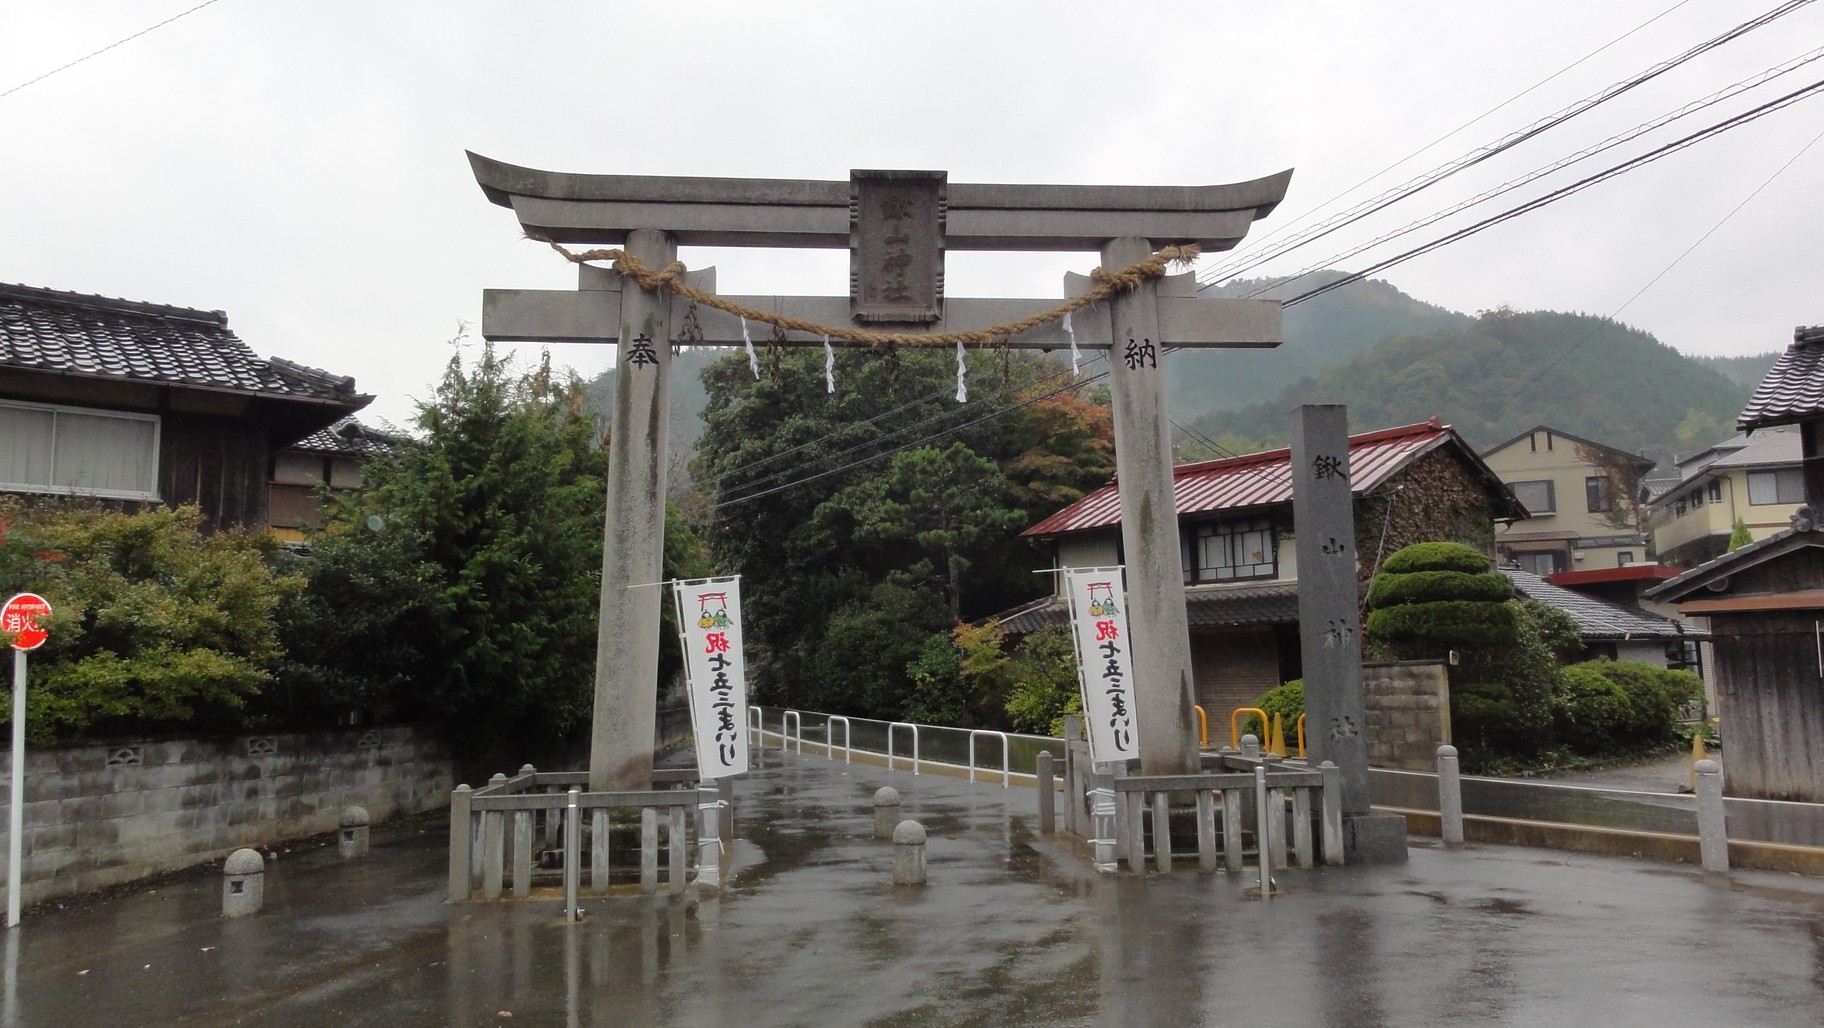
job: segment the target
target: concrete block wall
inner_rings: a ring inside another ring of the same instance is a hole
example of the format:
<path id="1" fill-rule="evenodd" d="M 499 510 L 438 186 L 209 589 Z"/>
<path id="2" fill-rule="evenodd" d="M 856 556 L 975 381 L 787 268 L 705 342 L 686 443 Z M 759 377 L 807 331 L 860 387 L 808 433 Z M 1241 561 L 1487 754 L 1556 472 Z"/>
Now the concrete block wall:
<path id="1" fill-rule="evenodd" d="M 1437 747 L 1451 742 L 1450 698 L 1447 668 L 1439 661 L 1415 661 L 1363 665 L 1363 679 L 1369 762 L 1371 766 L 1403 770 L 1434 771 Z"/>
<path id="2" fill-rule="evenodd" d="M 445 744 L 413 725 L 316 733 L 286 733 L 201 740 L 146 741 L 30 749 L 26 753 L 22 901 L 26 906 L 212 860 L 243 846 L 260 846 L 335 830 L 341 806 L 364 805 L 375 821 L 442 807 L 454 785 L 451 756 Z M 0 750 L 0 855 L 5 852 L 10 814 L 10 752 Z M 5 892 L 4 871 L 0 871 L 0 896 Z"/>

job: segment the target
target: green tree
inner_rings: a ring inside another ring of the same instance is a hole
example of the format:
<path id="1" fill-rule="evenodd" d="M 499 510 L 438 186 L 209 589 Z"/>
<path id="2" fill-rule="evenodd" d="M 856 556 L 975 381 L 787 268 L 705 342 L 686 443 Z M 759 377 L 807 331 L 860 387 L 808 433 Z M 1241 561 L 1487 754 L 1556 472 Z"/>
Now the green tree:
<path id="1" fill-rule="evenodd" d="M 1061 735 L 1063 717 L 1082 712 L 1081 692 L 1073 640 L 1064 628 L 1048 628 L 1023 636 L 1014 649 L 1011 671 L 1012 684 L 1005 705 L 1010 725 L 1016 731 L 1049 735 Z"/>
<path id="2" fill-rule="evenodd" d="M 333 681 L 345 697 L 386 698 L 403 713 L 444 718 L 461 736 L 504 735 L 562 736 L 586 720 L 591 706 L 606 459 L 576 380 L 557 381 L 547 359 L 530 374 L 515 373 L 510 362 L 485 345 L 471 365 L 453 355 L 431 400 L 421 403 L 415 420 L 420 436 L 397 447 L 391 458 L 368 462 L 366 489 L 333 505 L 312 545 L 308 588 L 287 620 L 298 681 Z"/>
<path id="3" fill-rule="evenodd" d="M 1752 533 L 1742 517 L 1738 515 L 1728 542 L 1728 551 L 1732 552 L 1751 543 L 1753 539 Z"/>
<path id="4" fill-rule="evenodd" d="M 283 597 L 302 583 L 276 572 L 271 561 L 278 544 L 269 534 L 206 530 L 198 508 L 155 508 L 135 515 L 80 503 L 31 506 L 10 499 L 0 502 L 0 584 L 9 592 L 36 591 L 53 605 L 49 640 L 33 657 L 33 681 L 28 696 L 28 730 L 35 741 L 94 732 L 137 732 L 172 729 L 231 730 L 244 722 L 246 706 L 269 680 L 282 651 L 272 616 Z"/>

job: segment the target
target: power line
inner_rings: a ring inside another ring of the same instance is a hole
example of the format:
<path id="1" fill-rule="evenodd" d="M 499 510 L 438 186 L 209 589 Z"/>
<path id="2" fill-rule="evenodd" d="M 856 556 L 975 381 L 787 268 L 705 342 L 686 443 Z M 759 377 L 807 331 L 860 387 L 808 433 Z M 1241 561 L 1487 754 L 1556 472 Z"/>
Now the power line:
<path id="1" fill-rule="evenodd" d="M 0 99 L 85 62 L 91 59 L 218 2 L 220 0 L 205 0 L 197 5 L 76 59 L 14 86 L 0 93 Z"/>
<path id="2" fill-rule="evenodd" d="M 1493 226 L 1561 200 L 1586 188 L 1658 160 L 1667 155 L 1751 122 L 1824 90 L 1824 79 L 1802 88 L 1599 172 L 1434 240 L 1380 261 L 1284 301 L 1283 306 L 1291 306 L 1355 282 L 1408 260 L 1461 240 Z"/>
<path id="3" fill-rule="evenodd" d="M 1319 271 L 1333 267 L 1340 262 L 1503 195 L 1555 172 L 1574 165 L 1711 106 L 1749 91 L 1824 57 L 1824 46 L 1749 77 L 1698 100 L 1687 103 L 1661 116 L 1477 195 L 1306 267 L 1284 278 L 1259 287 L 1244 295 L 1254 297 L 1275 289 L 1279 289 Z"/>
<path id="4" fill-rule="evenodd" d="M 1614 320 L 1636 300 L 1666 275 L 1735 216 L 1824 137 L 1823 130 L 1802 147 L 1739 203 L 1618 307 L 1608 315 L 1607 320 Z M 1510 394 L 1491 412 L 1485 416 L 1471 412 L 1470 416 L 1475 418 L 1483 425 L 1492 425 L 1493 419 L 1500 416 L 1510 404 L 1571 354 L 1593 338 L 1598 328 L 1592 328 L 1589 332 L 1562 351 Z"/>
<path id="5" fill-rule="evenodd" d="M 1207 284 L 1239 275 L 1273 258 L 1298 249 L 1422 191 L 1458 173 L 1486 161 L 1575 118 L 1749 32 L 1762 27 L 1812 2 L 1812 0 L 1788 0 L 1774 9 L 1738 25 L 1644 71 L 1600 91 L 1503 138 L 1382 193 L 1288 239 L 1276 247 L 1269 247 L 1248 256 L 1236 256 L 1212 269 L 1200 280 Z"/>
<path id="6" fill-rule="evenodd" d="M 1573 69 L 1682 7 L 1691 0 L 1680 0 L 1675 4 L 1550 75 L 1459 126 L 1326 199 L 1301 216 L 1273 229 L 1263 236 L 1253 241 L 1252 245 L 1263 247 L 1279 236 L 1328 207 L 1341 198 L 1427 151 Z M 1220 273 L 1219 269 L 1212 268 L 1204 282 L 1208 284 L 1234 275 Z"/>

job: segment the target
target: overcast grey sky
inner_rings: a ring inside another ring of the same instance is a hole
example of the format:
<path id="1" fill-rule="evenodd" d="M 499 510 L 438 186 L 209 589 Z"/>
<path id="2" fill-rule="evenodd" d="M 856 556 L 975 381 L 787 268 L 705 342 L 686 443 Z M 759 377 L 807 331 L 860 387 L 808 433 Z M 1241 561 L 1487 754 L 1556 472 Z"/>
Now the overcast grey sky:
<path id="1" fill-rule="evenodd" d="M 229 312 L 231 326 L 256 350 L 351 375 L 378 398 L 366 418 L 403 422 L 440 372 L 458 319 L 477 320 L 484 286 L 570 288 L 575 274 L 475 187 L 463 150 L 530 167 L 576 172 L 846 179 L 850 168 L 942 168 L 957 182 L 1218 184 L 1296 168 L 1288 199 L 1250 238 L 1295 228 L 1319 206 L 1657 16 L 1657 20 L 1351 194 L 1360 199 L 1483 145 L 1777 6 L 1774 0 L 1501 0 L 1497 2 L 1003 3 L 465 2 L 461 0 L 224 0 L 0 99 L 0 280 Z M 1381 275 L 1421 299 L 1469 312 L 1500 305 L 1612 314 L 1824 130 L 1824 98 L 1815 98 Z M 1824 239 L 1824 143 L 1810 150 L 1618 317 L 1689 353 L 1732 354 L 1780 349 L 1796 324 L 1824 322 L 1817 240 Z M 1812 4 L 1393 209 L 1251 273 L 1290 272 L 1823 45 L 1824 4 Z M 196 5 L 199 0 L 0 0 L 0 92 Z M 845 253 L 685 250 L 689 265 L 717 264 L 725 293 L 845 293 Z M 1061 274 L 1093 266 L 1093 255 L 950 255 L 949 295 L 1059 296 Z M 1824 77 L 1822 60 L 1650 138 L 1659 143 Z M 591 375 L 610 363 L 605 347 L 555 346 L 555 360 Z M 1592 162 L 1579 176 L 1653 144 L 1644 141 Z"/>

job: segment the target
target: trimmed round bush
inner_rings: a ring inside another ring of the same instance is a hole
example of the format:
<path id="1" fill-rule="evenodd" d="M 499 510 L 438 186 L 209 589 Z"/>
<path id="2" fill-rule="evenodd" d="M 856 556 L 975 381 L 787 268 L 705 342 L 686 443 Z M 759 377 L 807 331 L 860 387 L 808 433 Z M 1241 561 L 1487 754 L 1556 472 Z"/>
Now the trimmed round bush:
<path id="1" fill-rule="evenodd" d="M 1627 692 L 1590 663 L 1565 667 L 1562 690 L 1555 698 L 1553 721 L 1558 738 L 1577 751 L 1588 754 L 1599 754 L 1625 748 L 1629 724 L 1634 715 Z"/>
<path id="2" fill-rule="evenodd" d="M 1512 584 L 1504 574 L 1492 571 L 1477 574 L 1455 571 L 1423 571 L 1407 573 L 1385 573 L 1375 576 L 1366 599 L 1371 610 L 1404 604 L 1451 600 L 1462 600 L 1500 603 L 1513 596 Z"/>
<path id="3" fill-rule="evenodd" d="M 1474 574 L 1490 571 L 1492 563 L 1489 557 L 1472 547 L 1460 543 L 1440 542 L 1422 542 L 1403 547 L 1387 557 L 1381 565 L 1381 573 L 1402 574 L 1427 571 L 1451 571 Z"/>
<path id="4" fill-rule="evenodd" d="M 1464 600 L 1445 600 L 1434 602 L 1385 607 L 1370 612 L 1366 625 L 1369 635 L 1375 639 L 1397 644 L 1420 644 L 1433 650 L 1510 645 L 1516 639 L 1516 623 L 1509 604 Z"/>

